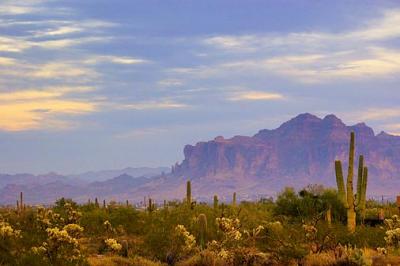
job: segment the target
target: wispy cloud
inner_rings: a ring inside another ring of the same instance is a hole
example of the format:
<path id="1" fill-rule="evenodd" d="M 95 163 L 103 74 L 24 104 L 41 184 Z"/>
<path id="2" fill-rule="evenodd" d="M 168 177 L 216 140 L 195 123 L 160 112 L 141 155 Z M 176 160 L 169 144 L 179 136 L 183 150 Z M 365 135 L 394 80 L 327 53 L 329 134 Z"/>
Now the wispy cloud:
<path id="1" fill-rule="evenodd" d="M 145 63 L 149 63 L 149 61 L 144 59 L 129 57 L 124 57 L 108 55 L 96 55 L 98 56 L 93 56 L 85 60 L 84 63 L 89 64 L 109 63 L 119 64 L 128 65 L 141 64 Z"/>
<path id="2" fill-rule="evenodd" d="M 385 45 L 384 41 L 400 37 L 400 9 L 383 11 L 382 17 L 366 23 L 360 28 L 337 33 L 321 32 L 299 32 L 284 34 L 268 34 L 226 35 L 207 37 L 202 41 L 206 46 L 229 54 L 229 58 L 222 62 L 205 67 L 198 67 L 194 70 L 182 69 L 181 74 L 199 73 L 207 71 L 205 76 L 211 74 L 219 75 L 229 69 L 244 71 L 274 74 L 294 79 L 301 82 L 325 82 L 334 79 L 366 79 L 386 76 L 400 73 L 400 51 Z"/>
<path id="3" fill-rule="evenodd" d="M 375 121 L 375 120 L 379 121 L 388 119 L 393 118 L 400 118 L 400 108 L 396 107 L 390 108 L 387 107 L 383 108 L 378 108 L 374 107 L 376 108 L 369 108 L 365 110 L 358 112 L 357 111 L 354 115 L 356 118 L 357 116 L 359 120 L 364 121 Z"/>
<path id="4" fill-rule="evenodd" d="M 36 69 L 31 72 L 25 75 L 36 78 L 49 79 L 56 79 L 74 77 L 82 77 L 85 79 L 89 79 L 98 76 L 98 74 L 95 70 L 78 65 L 68 62 L 53 62 L 55 63 L 50 63 L 42 65 L 35 67 Z"/>
<path id="5" fill-rule="evenodd" d="M 31 42 L 27 41 L 22 38 L 18 37 L 12 37 L 0 36 L 0 51 L 3 52 L 21 52 L 26 49 L 30 48 L 33 44 Z"/>
<path id="6" fill-rule="evenodd" d="M 40 0 L 36 0 L 22 1 L 18 0 L 12 1 L 8 0 L 4 0 L 0 5 L 0 14 L 5 15 L 16 15 L 31 14 L 37 12 L 43 11 L 44 8 L 38 5 L 46 1 Z"/>
<path id="7" fill-rule="evenodd" d="M 392 49 L 388 49 L 380 47 L 367 47 L 367 48 L 356 50 L 348 50 L 324 54 L 320 53 L 314 54 L 298 54 L 275 56 L 259 59 L 253 59 L 253 58 L 236 61 L 232 60 L 222 63 L 206 66 L 200 66 L 189 68 L 179 68 L 171 69 L 170 72 L 180 75 L 181 78 L 189 76 L 199 78 L 206 78 L 222 76 L 228 76 L 233 74 L 242 75 L 248 73 L 261 75 L 270 74 L 291 78 L 303 83 L 314 83 L 331 81 L 337 79 L 356 79 L 363 80 L 397 75 L 400 71 L 400 51 Z"/>
<path id="8" fill-rule="evenodd" d="M 83 29 L 78 27 L 70 26 L 63 26 L 53 29 L 49 29 L 44 31 L 32 32 L 34 33 L 34 37 L 42 37 L 51 36 L 66 35 L 83 31 Z"/>
<path id="9" fill-rule="evenodd" d="M 233 96 L 229 98 L 229 100 L 234 101 L 262 101 L 277 100 L 281 100 L 285 98 L 282 94 L 276 93 L 267 92 L 259 91 L 243 91 L 245 92 L 240 92 L 234 93 L 234 95 Z"/>
<path id="10" fill-rule="evenodd" d="M 185 108 L 189 107 L 186 104 L 167 100 L 163 100 L 159 101 L 153 101 L 139 102 L 128 104 L 121 104 L 116 107 L 120 109 L 137 110 L 145 110 L 166 109 L 170 109 Z"/>
<path id="11" fill-rule="evenodd" d="M 354 45 L 354 43 L 362 43 L 366 41 L 370 42 L 375 41 L 380 41 L 400 37 L 400 30 L 398 26 L 400 22 L 400 9 L 386 10 L 382 13 L 382 17 L 377 19 L 372 20 L 367 23 L 361 28 L 336 33 L 322 32 L 296 32 L 283 35 L 275 34 L 259 34 L 237 35 L 225 35 L 208 37 L 203 40 L 205 44 L 218 48 L 226 50 L 249 52 L 255 52 L 266 48 L 294 46 L 298 46 L 301 48 L 311 47 L 316 48 L 320 48 L 327 44 L 333 44 L 331 43 Z"/>
<path id="12" fill-rule="evenodd" d="M 177 79 L 164 79 L 159 81 L 158 80 L 157 84 L 162 87 L 171 87 L 180 86 L 184 84 L 183 80 Z"/>
<path id="13" fill-rule="evenodd" d="M 115 135 L 116 138 L 121 139 L 135 139 L 139 138 L 152 136 L 157 135 L 155 136 L 164 134 L 168 132 L 168 129 L 166 128 L 158 127 L 154 127 L 150 128 L 140 128 L 131 130 L 127 132 L 120 133 Z"/>
<path id="14" fill-rule="evenodd" d="M 6 66 L 15 64 L 16 60 L 12 58 L 6 57 L 0 57 L 0 65 L 6 65 Z"/>

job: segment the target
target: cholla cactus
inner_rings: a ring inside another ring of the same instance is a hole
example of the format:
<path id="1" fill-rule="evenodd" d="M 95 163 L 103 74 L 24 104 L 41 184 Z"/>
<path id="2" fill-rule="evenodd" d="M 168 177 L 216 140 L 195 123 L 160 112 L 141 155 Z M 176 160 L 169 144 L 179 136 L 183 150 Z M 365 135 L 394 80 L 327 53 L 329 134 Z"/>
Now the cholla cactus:
<path id="1" fill-rule="evenodd" d="M 265 228 L 264 226 L 260 225 L 258 227 L 254 228 L 251 230 L 244 230 L 243 232 L 247 237 L 247 239 L 251 242 L 254 247 L 256 243 L 256 241 L 261 233 Z"/>
<path id="2" fill-rule="evenodd" d="M 108 249 L 113 252 L 118 252 L 122 249 L 122 245 L 118 243 L 115 239 L 110 238 L 105 240 L 105 243 Z"/>
<path id="3" fill-rule="evenodd" d="M 8 239 L 13 239 L 20 238 L 21 236 L 21 232 L 22 231 L 13 229 L 11 225 L 6 222 L 2 221 L 0 221 L 0 236 L 3 240 Z"/>
<path id="4" fill-rule="evenodd" d="M 75 210 L 71 204 L 67 202 L 61 208 L 61 215 L 53 210 L 40 207 L 37 208 L 36 221 L 39 228 L 47 233 L 47 237 L 46 241 L 42 243 L 42 245 L 30 248 L 32 253 L 38 256 L 42 256 L 42 260 L 47 260 L 52 265 L 58 265 L 65 264 L 66 261 L 72 265 L 78 265 L 78 262 L 82 260 L 82 256 L 80 252 L 80 248 L 78 240 L 84 230 L 81 226 L 77 224 L 78 221 L 81 216 L 81 213 Z"/>
<path id="5" fill-rule="evenodd" d="M 79 219 L 82 217 L 82 213 L 74 209 L 70 203 L 68 202 L 67 201 L 64 205 L 65 210 L 66 208 L 67 218 L 67 224 L 74 223 L 78 223 Z"/>
<path id="6" fill-rule="evenodd" d="M 84 228 L 77 224 L 68 224 L 63 227 L 63 230 L 67 231 L 69 235 L 76 238 L 80 237 L 84 230 Z"/>
<path id="7" fill-rule="evenodd" d="M 390 219 L 385 219 L 385 221 L 384 222 L 388 229 L 386 232 L 386 237 L 384 238 L 386 242 L 387 245 L 396 248 L 396 249 L 400 247 L 400 218 L 396 215 L 395 215 Z"/>
<path id="8" fill-rule="evenodd" d="M 43 207 L 38 207 L 37 210 L 36 220 L 39 226 L 42 230 L 62 224 L 65 222 L 63 218 L 57 213 L 54 212 L 50 209 L 46 209 Z"/>
<path id="9" fill-rule="evenodd" d="M 195 237 L 188 232 L 184 225 L 177 225 L 175 228 L 175 232 L 178 238 L 183 241 L 183 246 L 182 248 L 184 252 L 189 252 L 193 250 L 196 246 L 196 241 Z"/>
<path id="10" fill-rule="evenodd" d="M 216 218 L 216 222 L 220 231 L 224 234 L 225 238 L 223 242 L 226 244 L 234 242 L 241 240 L 242 236 L 242 234 L 239 230 L 240 226 L 240 220 L 236 218 L 230 218 L 222 217 L 220 218 Z"/>
<path id="11" fill-rule="evenodd" d="M 56 227 L 54 228 L 49 228 L 45 231 L 48 233 L 48 239 L 50 242 L 66 244 L 71 244 L 75 246 L 79 245 L 78 244 L 78 242 L 76 238 L 74 238 L 68 234 L 67 230 L 62 229 L 61 231 L 60 229 Z"/>
<path id="12" fill-rule="evenodd" d="M 393 229 L 400 228 L 400 217 L 397 215 L 393 215 L 391 219 L 385 219 L 384 222 L 387 227 L 392 230 Z"/>
<path id="13" fill-rule="evenodd" d="M 57 265 L 62 262 L 67 261 L 73 263 L 82 258 L 79 245 L 78 240 L 70 235 L 67 230 L 56 228 L 48 228 L 46 231 L 48 235 L 47 241 L 43 243 L 40 247 L 35 247 L 31 249 L 35 253 L 40 253 L 46 257 L 50 262 L 52 264 Z"/>
<path id="14" fill-rule="evenodd" d="M 224 260 L 229 266 L 233 259 L 233 254 L 229 250 L 224 248 L 223 245 L 215 240 L 212 241 L 207 244 L 207 250 L 213 253 L 218 257 L 223 260 Z"/>
<path id="15" fill-rule="evenodd" d="M 105 231 L 107 235 L 112 235 L 116 233 L 115 229 L 113 227 L 109 221 L 107 219 L 103 224 Z"/>
<path id="16" fill-rule="evenodd" d="M 377 250 L 378 254 L 383 255 L 387 255 L 388 253 L 387 249 L 385 248 L 378 247 Z"/>

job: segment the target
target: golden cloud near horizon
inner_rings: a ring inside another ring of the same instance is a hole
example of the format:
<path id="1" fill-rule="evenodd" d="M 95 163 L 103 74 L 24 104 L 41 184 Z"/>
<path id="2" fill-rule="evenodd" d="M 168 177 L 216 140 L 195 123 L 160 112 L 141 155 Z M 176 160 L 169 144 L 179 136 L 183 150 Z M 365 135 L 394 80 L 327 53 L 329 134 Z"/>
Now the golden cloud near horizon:
<path id="1" fill-rule="evenodd" d="M 86 101 L 70 99 L 62 99 L 61 97 L 68 93 L 73 92 L 74 88 L 62 88 L 57 89 L 41 90 L 29 90 L 0 93 L 0 130 L 9 131 L 19 131 L 40 129 L 42 128 L 65 129 L 69 124 L 57 118 L 58 115 L 79 115 L 96 111 L 96 104 Z M 85 91 L 84 87 L 75 88 L 77 92 Z"/>

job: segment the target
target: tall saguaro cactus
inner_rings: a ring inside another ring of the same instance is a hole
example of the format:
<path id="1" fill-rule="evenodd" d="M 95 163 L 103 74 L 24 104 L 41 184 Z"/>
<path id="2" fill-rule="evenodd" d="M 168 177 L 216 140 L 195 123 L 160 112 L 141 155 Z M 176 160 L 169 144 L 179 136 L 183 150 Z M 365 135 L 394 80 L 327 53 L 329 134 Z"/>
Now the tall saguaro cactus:
<path id="1" fill-rule="evenodd" d="M 148 212 L 151 214 L 155 209 L 155 204 L 151 198 L 149 196 L 148 201 Z"/>
<path id="2" fill-rule="evenodd" d="M 232 202 L 232 206 L 235 207 L 236 207 L 236 192 L 234 192 L 233 195 Z"/>
<path id="3" fill-rule="evenodd" d="M 19 201 L 20 205 L 20 211 L 23 211 L 24 209 L 23 194 L 23 192 L 20 192 L 20 203 Z"/>
<path id="4" fill-rule="evenodd" d="M 350 232 L 354 232 L 356 227 L 356 210 L 360 210 L 363 216 L 365 212 L 366 194 L 368 174 L 368 168 L 364 166 L 364 157 L 360 155 L 358 164 L 358 168 L 357 189 L 356 195 L 354 195 L 353 188 L 354 165 L 355 147 L 355 136 L 354 132 L 351 132 L 350 140 L 349 155 L 349 161 L 346 188 L 345 187 L 343 175 L 342 164 L 340 160 L 335 161 L 335 168 L 336 178 L 338 190 L 338 195 L 347 210 L 347 227 Z"/>
<path id="5" fill-rule="evenodd" d="M 213 201 L 213 205 L 215 212 L 217 210 L 219 205 L 218 200 L 218 196 L 216 195 L 214 195 Z"/>
<path id="6" fill-rule="evenodd" d="M 191 206 L 192 201 L 191 186 L 191 182 L 189 179 L 187 182 L 186 200 L 186 201 L 189 207 L 190 206 Z"/>

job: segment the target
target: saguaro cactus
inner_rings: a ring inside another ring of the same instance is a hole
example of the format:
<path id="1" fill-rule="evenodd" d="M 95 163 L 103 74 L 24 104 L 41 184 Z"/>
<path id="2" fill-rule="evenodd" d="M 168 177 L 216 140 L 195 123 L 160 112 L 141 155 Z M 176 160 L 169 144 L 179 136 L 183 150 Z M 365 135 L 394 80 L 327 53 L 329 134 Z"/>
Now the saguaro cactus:
<path id="1" fill-rule="evenodd" d="M 191 181 L 189 180 L 188 179 L 187 184 L 186 189 L 187 187 L 186 196 L 186 201 L 189 207 L 191 207 L 192 201 L 191 186 Z"/>
<path id="2" fill-rule="evenodd" d="M 199 242 L 201 249 L 204 249 L 206 245 L 207 241 L 207 219 L 206 215 L 202 213 L 198 217 L 199 235 Z"/>
<path id="3" fill-rule="evenodd" d="M 155 209 L 155 204 L 151 198 L 149 196 L 148 203 L 148 209 L 149 213 L 152 213 Z"/>
<path id="4" fill-rule="evenodd" d="M 351 132 L 350 140 L 348 173 L 347 177 L 346 188 L 345 188 L 343 176 L 342 164 L 340 160 L 335 161 L 335 169 L 338 192 L 339 197 L 342 202 L 347 210 L 347 227 L 350 232 L 354 232 L 356 227 L 356 210 L 361 210 L 362 216 L 365 211 L 366 193 L 367 186 L 368 172 L 368 168 L 364 166 L 364 158 L 361 154 L 359 158 L 358 169 L 357 192 L 354 196 L 353 187 L 354 164 L 355 148 L 355 136 L 354 132 Z"/>
<path id="5" fill-rule="evenodd" d="M 24 207 L 23 196 L 23 192 L 20 192 L 20 202 L 19 200 L 20 207 L 20 211 L 23 211 Z"/>
<path id="6" fill-rule="evenodd" d="M 233 195 L 232 202 L 232 206 L 235 207 L 236 207 L 236 192 L 234 192 Z"/>
<path id="7" fill-rule="evenodd" d="M 218 196 L 216 195 L 214 195 L 213 204 L 214 210 L 217 210 L 218 208 Z"/>

